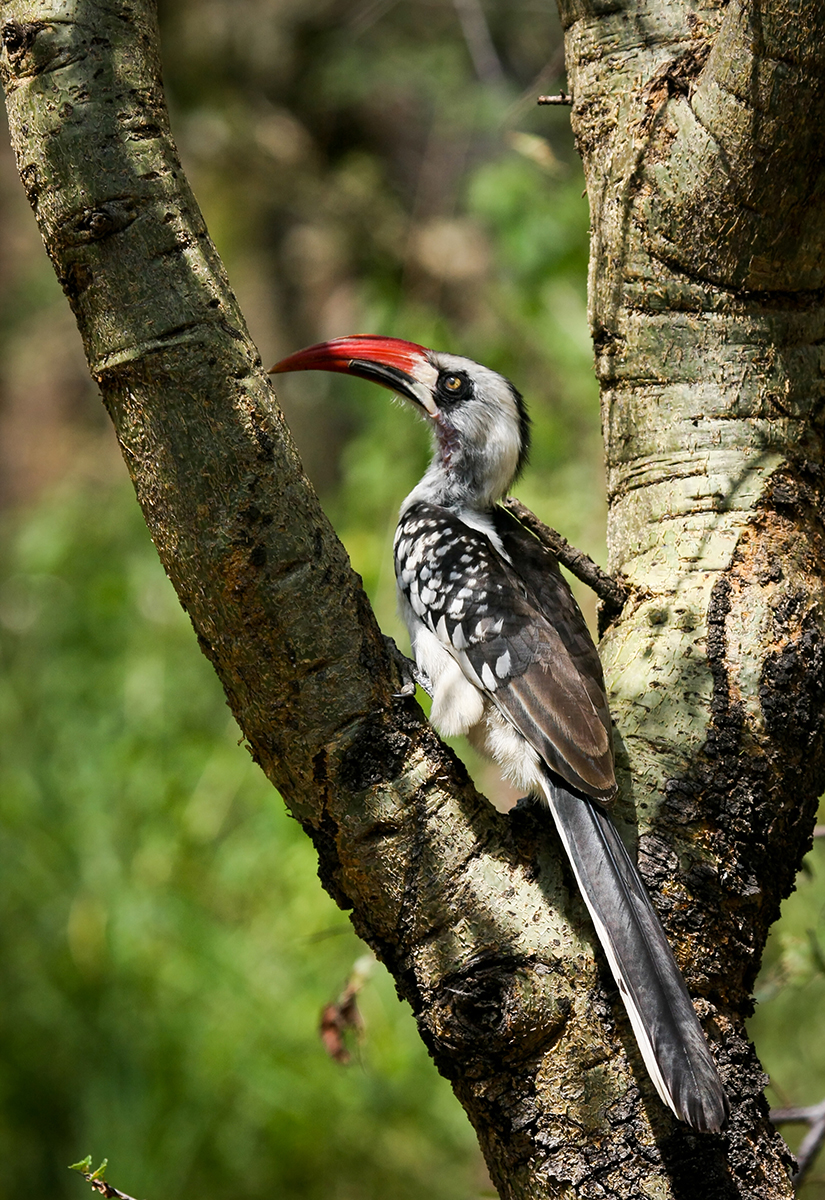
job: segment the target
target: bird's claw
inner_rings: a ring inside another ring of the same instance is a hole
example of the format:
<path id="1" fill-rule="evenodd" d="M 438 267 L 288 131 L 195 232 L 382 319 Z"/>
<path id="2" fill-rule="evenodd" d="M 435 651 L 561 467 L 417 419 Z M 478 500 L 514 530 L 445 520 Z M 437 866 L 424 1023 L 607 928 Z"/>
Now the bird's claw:
<path id="1" fill-rule="evenodd" d="M 431 696 L 433 686 L 428 676 L 420 670 L 416 663 L 403 654 L 398 648 L 392 638 L 384 635 L 385 647 L 398 672 L 401 682 L 401 689 L 393 695 L 399 698 L 407 698 L 414 696 L 417 684 Z"/>

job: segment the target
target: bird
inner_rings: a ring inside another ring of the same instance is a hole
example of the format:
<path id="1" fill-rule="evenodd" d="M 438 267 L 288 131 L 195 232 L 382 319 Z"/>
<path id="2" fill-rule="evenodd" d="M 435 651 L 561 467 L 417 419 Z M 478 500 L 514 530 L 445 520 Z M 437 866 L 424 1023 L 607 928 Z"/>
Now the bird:
<path id="1" fill-rule="evenodd" d="M 412 403 L 432 427 L 434 455 L 422 478 L 402 503 L 393 545 L 399 608 L 410 637 L 417 677 L 432 695 L 430 721 L 442 736 L 464 735 L 520 789 L 546 802 L 622 999 L 648 1073 L 662 1102 L 697 1132 L 720 1132 L 729 1116 L 728 1099 L 684 981 L 650 897 L 606 807 L 617 793 L 611 721 L 601 662 L 587 625 L 554 556 L 501 503 L 524 467 L 530 448 L 530 420 L 522 395 L 506 377 L 467 358 L 392 337 L 354 334 L 313 345 L 278 361 L 270 373 L 314 370 L 342 372 L 380 384 Z"/>

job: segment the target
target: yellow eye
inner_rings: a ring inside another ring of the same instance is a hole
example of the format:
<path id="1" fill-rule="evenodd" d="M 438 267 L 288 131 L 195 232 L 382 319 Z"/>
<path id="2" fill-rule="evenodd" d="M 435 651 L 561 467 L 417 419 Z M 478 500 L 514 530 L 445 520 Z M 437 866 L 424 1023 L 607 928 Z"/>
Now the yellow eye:
<path id="1" fill-rule="evenodd" d="M 439 376 L 437 386 L 438 393 L 444 401 L 462 401 L 470 395 L 472 390 L 467 375 L 462 372 L 444 372 Z"/>

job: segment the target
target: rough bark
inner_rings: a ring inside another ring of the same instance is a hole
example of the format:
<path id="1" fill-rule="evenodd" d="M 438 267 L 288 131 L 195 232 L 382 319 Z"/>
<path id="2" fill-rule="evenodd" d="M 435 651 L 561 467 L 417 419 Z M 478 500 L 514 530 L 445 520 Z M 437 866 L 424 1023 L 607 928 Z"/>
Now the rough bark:
<path id="1" fill-rule="evenodd" d="M 613 563 L 653 592 L 610 628 L 605 647 L 625 754 L 624 814 L 639 809 L 641 859 L 707 1021 L 736 1109 L 729 1135 L 699 1139 L 675 1123 L 656 1098 L 553 833 L 532 807 L 503 818 L 485 804 L 411 701 L 397 699 L 383 644 L 358 581 L 308 484 L 175 154 L 162 94 L 154 7 L 149 0 L 0 0 L 7 109 L 21 177 L 70 303 L 155 543 L 253 752 L 318 847 L 320 878 L 393 973 L 428 1046 L 474 1122 L 496 1186 L 505 1197 L 776 1197 L 788 1195 L 788 1157 L 767 1126 L 758 1065 L 741 1032 L 764 936 L 809 836 L 822 759 L 818 658 L 821 641 L 817 425 L 799 421 L 816 404 L 816 298 L 789 293 L 796 276 L 783 243 L 783 297 L 770 294 L 771 230 L 759 228 L 765 252 L 744 274 L 726 240 L 740 198 L 732 183 L 710 215 L 701 209 L 687 101 L 674 83 L 719 38 L 714 10 L 697 59 L 669 31 L 682 7 L 566 11 L 576 126 L 588 171 L 594 216 L 593 314 L 606 397 Z M 698 265 L 652 256 L 679 205 L 723 241 L 697 248 L 686 234 L 676 251 L 705 256 Z M 618 23 L 634 26 L 633 48 L 612 80 Z M 757 224 L 760 173 L 752 169 L 741 229 Z M 725 104 L 721 84 L 706 88 L 708 107 Z M 679 152 L 686 162 L 678 177 L 665 166 Z M 718 76 L 733 52 L 718 50 Z"/>

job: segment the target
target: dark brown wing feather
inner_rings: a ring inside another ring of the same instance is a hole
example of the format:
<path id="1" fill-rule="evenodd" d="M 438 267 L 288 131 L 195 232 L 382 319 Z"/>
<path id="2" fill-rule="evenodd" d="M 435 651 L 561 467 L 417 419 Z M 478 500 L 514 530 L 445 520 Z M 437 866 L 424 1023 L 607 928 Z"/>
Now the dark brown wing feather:
<path id="1" fill-rule="evenodd" d="M 535 610 L 543 616 L 551 634 L 545 628 L 533 661 L 524 673 L 512 679 L 508 689 L 496 693 L 497 700 L 515 720 L 518 727 L 562 778 L 587 794 L 603 800 L 612 798 L 616 791 L 610 714 L 604 687 L 602 664 L 583 616 L 554 556 L 505 509 L 495 510 L 496 529 Z M 545 734 L 543 747 L 535 741 L 543 728 Z"/>

